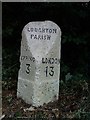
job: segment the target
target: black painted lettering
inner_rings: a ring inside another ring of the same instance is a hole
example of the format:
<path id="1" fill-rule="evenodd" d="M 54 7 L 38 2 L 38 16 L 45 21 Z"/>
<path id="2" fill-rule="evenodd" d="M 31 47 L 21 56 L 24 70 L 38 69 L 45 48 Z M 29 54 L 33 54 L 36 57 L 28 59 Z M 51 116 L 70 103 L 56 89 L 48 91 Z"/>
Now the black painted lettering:
<path id="1" fill-rule="evenodd" d="M 49 29 L 49 33 L 52 33 L 52 29 Z"/>
<path id="2" fill-rule="evenodd" d="M 48 61 L 49 64 L 53 64 L 51 62 L 51 57 Z"/>
<path id="3" fill-rule="evenodd" d="M 29 30 L 32 32 L 35 30 L 32 28 Z"/>
<path id="4" fill-rule="evenodd" d="M 48 58 L 46 58 L 45 61 L 46 65 L 48 62 Z"/>
<path id="5" fill-rule="evenodd" d="M 44 35 L 44 40 L 46 40 L 46 35 Z"/>
<path id="6" fill-rule="evenodd" d="M 31 39 L 33 39 L 34 35 L 32 33 L 31 35 Z"/>
<path id="7" fill-rule="evenodd" d="M 29 74 L 30 72 L 30 64 L 26 64 L 26 73 Z"/>
<path id="8" fill-rule="evenodd" d="M 39 28 L 39 32 L 41 32 L 41 28 Z"/>
<path id="9" fill-rule="evenodd" d="M 51 29 L 47 28 L 29 28 L 28 26 L 27 31 L 30 32 L 38 32 L 42 33 L 40 32 L 45 33 L 57 33 L 57 29 L 53 29 L 49 28 Z"/>
<path id="10" fill-rule="evenodd" d="M 21 60 L 24 60 L 25 58 L 25 56 L 21 56 Z"/>
<path id="11" fill-rule="evenodd" d="M 42 33 L 45 33 L 45 29 L 43 27 L 42 29 Z"/>
<path id="12" fill-rule="evenodd" d="M 57 64 L 58 63 L 58 59 L 56 57 L 55 59 L 55 64 Z"/>
<path id="13" fill-rule="evenodd" d="M 47 66 L 45 68 L 46 77 L 51 76 L 55 75 L 54 74 L 54 67 L 52 65 L 51 67 Z"/>
<path id="14" fill-rule="evenodd" d="M 27 60 L 28 58 L 28 56 L 24 56 L 26 57 Z"/>
<path id="15" fill-rule="evenodd" d="M 27 31 L 30 32 L 30 28 L 27 28 Z"/>
<path id="16" fill-rule="evenodd" d="M 42 39 L 40 35 L 38 35 L 38 40 L 41 40 Z"/>
<path id="17" fill-rule="evenodd" d="M 54 69 L 53 71 L 54 67 L 52 67 L 54 66 L 50 67 L 50 70 L 49 75 L 52 76 L 54 75 Z"/>
<path id="18" fill-rule="evenodd" d="M 35 28 L 35 32 L 39 31 L 37 30 L 39 29 Z"/>
<path id="19" fill-rule="evenodd" d="M 48 66 L 47 66 L 45 71 L 46 73 L 46 78 L 48 75 Z"/>
<path id="20" fill-rule="evenodd" d="M 46 33 L 48 33 L 48 28 L 46 28 Z"/>
<path id="21" fill-rule="evenodd" d="M 57 29 L 53 29 L 53 33 L 56 33 L 57 31 Z"/>
<path id="22" fill-rule="evenodd" d="M 37 39 L 37 35 L 34 35 L 34 39 Z"/>
<path id="23" fill-rule="evenodd" d="M 51 36 L 49 35 L 47 35 L 47 40 L 50 40 L 51 38 Z"/>
<path id="24" fill-rule="evenodd" d="M 35 58 L 33 56 L 32 61 L 35 62 Z"/>
<path id="25" fill-rule="evenodd" d="M 54 58 L 50 59 L 53 61 L 50 63 L 54 64 Z"/>
<path id="26" fill-rule="evenodd" d="M 42 58 L 42 63 L 45 63 L 44 58 Z"/>

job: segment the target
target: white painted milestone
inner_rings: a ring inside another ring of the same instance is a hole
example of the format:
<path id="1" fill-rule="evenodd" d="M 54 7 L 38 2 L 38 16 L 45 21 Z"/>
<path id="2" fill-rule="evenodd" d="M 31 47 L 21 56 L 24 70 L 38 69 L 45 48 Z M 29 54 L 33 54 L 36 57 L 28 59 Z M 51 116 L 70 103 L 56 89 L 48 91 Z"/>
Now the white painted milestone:
<path id="1" fill-rule="evenodd" d="M 18 82 L 17 97 L 19 97 L 23 99 L 26 103 L 31 104 L 33 105 L 31 106 L 37 106 L 35 107 L 45 104 L 43 103 L 48 103 L 57 100 L 59 95 L 59 85 L 60 67 L 60 62 L 61 38 L 61 31 L 58 25 L 51 21 L 44 21 L 42 22 L 31 22 L 27 24 L 24 28 L 22 32 L 21 50 L 20 61 L 20 68 L 18 78 Z"/>

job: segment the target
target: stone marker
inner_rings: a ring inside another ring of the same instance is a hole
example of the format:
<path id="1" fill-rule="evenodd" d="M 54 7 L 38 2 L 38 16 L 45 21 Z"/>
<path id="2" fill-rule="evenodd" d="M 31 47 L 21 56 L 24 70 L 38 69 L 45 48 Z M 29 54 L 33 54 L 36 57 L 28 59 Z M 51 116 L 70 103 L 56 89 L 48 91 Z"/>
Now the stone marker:
<path id="1" fill-rule="evenodd" d="M 54 101 L 58 99 L 59 91 L 59 84 L 60 66 L 60 58 L 61 40 L 61 32 L 59 27 L 54 22 L 50 21 L 45 21 L 43 22 L 31 22 L 27 24 L 24 28 L 22 32 L 21 50 L 20 63 L 20 67 L 18 79 L 18 83 L 17 96 L 21 98 L 27 103 L 31 104 L 36 107 L 52 101 Z"/>

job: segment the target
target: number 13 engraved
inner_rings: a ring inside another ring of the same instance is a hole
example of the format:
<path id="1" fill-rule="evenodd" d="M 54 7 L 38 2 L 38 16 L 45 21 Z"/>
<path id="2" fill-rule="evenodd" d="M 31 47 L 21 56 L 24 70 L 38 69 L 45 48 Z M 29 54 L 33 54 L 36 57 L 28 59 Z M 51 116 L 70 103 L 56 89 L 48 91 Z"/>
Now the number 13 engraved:
<path id="1" fill-rule="evenodd" d="M 53 66 L 49 67 L 47 67 L 49 66 L 45 67 L 46 77 L 48 77 L 48 75 L 53 76 L 54 74 L 54 67 Z"/>

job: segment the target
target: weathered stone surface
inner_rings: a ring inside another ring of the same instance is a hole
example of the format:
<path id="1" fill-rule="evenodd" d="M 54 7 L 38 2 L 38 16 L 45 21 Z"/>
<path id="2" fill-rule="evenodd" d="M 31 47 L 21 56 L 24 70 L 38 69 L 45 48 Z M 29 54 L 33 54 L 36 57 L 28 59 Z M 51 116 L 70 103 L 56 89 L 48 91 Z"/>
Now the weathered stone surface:
<path id="1" fill-rule="evenodd" d="M 20 63 L 20 67 L 18 79 L 18 83 L 17 96 L 22 98 L 25 102 L 33 105 L 34 106 L 39 106 L 44 104 L 55 100 L 58 99 L 59 89 L 59 84 L 60 66 L 60 61 L 61 37 L 61 32 L 59 27 L 53 22 L 49 21 L 46 21 L 42 22 L 31 22 L 27 24 L 24 28 L 22 32 L 21 50 Z"/>

